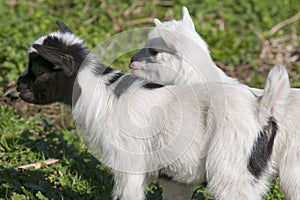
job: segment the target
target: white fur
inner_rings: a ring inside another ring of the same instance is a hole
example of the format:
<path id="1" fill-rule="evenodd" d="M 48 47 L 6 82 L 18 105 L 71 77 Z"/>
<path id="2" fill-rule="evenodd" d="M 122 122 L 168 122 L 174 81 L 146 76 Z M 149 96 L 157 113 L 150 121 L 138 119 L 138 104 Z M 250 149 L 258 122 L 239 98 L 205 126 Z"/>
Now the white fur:
<path id="1" fill-rule="evenodd" d="M 40 37 L 39 39 L 34 42 L 34 44 L 41 44 L 45 41 L 46 37 L 50 37 L 49 36 L 60 38 L 62 43 L 64 43 L 66 45 L 71 46 L 77 44 L 82 44 L 83 42 L 84 41 L 75 35 L 71 33 L 68 33 L 54 32 L 50 34 L 49 35 Z M 31 46 L 28 50 L 28 55 L 32 52 L 37 52 L 37 50 Z"/>
<path id="2" fill-rule="evenodd" d="M 269 115 L 264 121 L 259 121 L 257 115 L 260 116 L 260 101 L 244 85 L 215 83 L 179 86 L 167 86 L 157 89 L 149 90 L 142 87 L 145 82 L 140 79 L 134 80 L 119 97 L 114 94 L 124 79 L 135 79 L 130 75 L 125 75 L 116 82 L 108 87 L 105 85 L 107 77 L 97 75 L 93 72 L 95 68 L 100 67 L 95 56 L 89 55 L 78 75 L 78 83 L 82 93 L 73 109 L 73 115 L 78 127 L 82 129 L 84 140 L 96 157 L 112 168 L 114 173 L 115 183 L 113 194 L 115 199 L 128 200 L 145 199 L 145 187 L 150 180 L 157 178 L 160 169 L 173 178 L 170 184 L 176 186 L 176 198 L 167 183 L 164 199 L 182 199 L 191 198 L 191 186 L 203 182 L 207 177 L 211 188 L 215 189 L 218 199 L 259 199 L 268 182 L 268 176 L 261 177 L 255 188 L 251 185 L 257 180 L 247 169 L 247 160 L 251 153 L 252 147 L 262 127 L 266 126 Z M 279 89 L 267 84 L 266 91 L 273 95 L 266 95 L 267 98 L 275 96 L 279 97 L 278 101 L 284 101 L 284 97 L 276 93 L 289 93 L 287 76 L 281 76 L 284 84 Z M 269 79 L 273 81 L 277 74 L 276 69 Z M 265 170 L 268 174 L 271 169 L 269 164 Z M 273 105 L 266 105 L 268 110 L 273 109 Z M 224 190 L 218 192 L 221 182 Z M 271 101 L 267 99 L 261 102 Z M 240 189 L 241 185 L 245 186 Z"/>
<path id="3" fill-rule="evenodd" d="M 207 45 L 202 44 L 205 43 L 196 31 L 190 17 L 187 13 L 187 9 L 183 7 L 183 19 L 178 21 L 161 22 L 155 19 L 156 28 L 149 34 L 145 49 L 146 53 L 145 57 L 131 63 L 132 73 L 147 80 L 165 84 L 190 84 L 200 82 L 220 82 L 235 84 L 236 80 L 228 76 L 213 63 L 212 59 L 208 53 Z M 297 129 L 300 117 L 300 90 L 293 89 L 288 99 L 288 103 L 286 112 L 277 107 L 287 102 L 278 102 L 275 106 L 276 110 L 265 110 L 266 114 L 275 115 L 277 119 L 281 120 L 281 116 L 285 116 L 280 124 L 280 130 L 276 137 L 274 147 L 273 162 L 274 168 L 280 177 L 280 185 L 285 194 L 287 199 L 300 199 L 300 143 L 300 135 Z M 278 77 L 274 78 L 273 82 L 269 80 L 274 90 L 280 90 L 281 84 L 280 80 L 284 80 L 280 71 L 282 68 L 278 67 L 274 71 L 279 70 Z M 269 96 L 269 100 L 261 104 L 262 106 L 273 104 L 275 100 L 283 94 L 278 93 L 279 96 L 273 96 L 266 91 L 265 95 Z M 148 48 L 164 49 L 155 56 L 151 56 L 147 51 Z M 260 95 L 264 92 L 260 89 L 250 88 L 255 94 Z M 219 190 L 227 186 L 220 185 Z M 159 40 L 160 46 L 155 45 Z M 228 173 L 231 174 L 227 169 L 223 169 Z M 233 141 L 227 141 L 229 145 Z"/>

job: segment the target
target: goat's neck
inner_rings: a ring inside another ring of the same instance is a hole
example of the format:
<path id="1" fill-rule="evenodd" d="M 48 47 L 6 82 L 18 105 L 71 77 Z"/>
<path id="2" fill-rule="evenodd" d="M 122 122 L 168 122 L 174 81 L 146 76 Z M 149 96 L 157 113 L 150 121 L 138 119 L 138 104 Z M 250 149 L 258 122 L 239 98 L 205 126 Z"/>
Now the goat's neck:
<path id="1" fill-rule="evenodd" d="M 136 159 L 136 157 L 128 157 L 132 160 L 125 159 L 128 158 L 127 148 L 136 150 L 140 151 L 145 147 L 140 143 L 144 144 L 143 140 L 136 141 L 135 137 L 131 137 L 131 139 L 122 135 L 122 129 L 129 119 L 120 115 L 123 104 L 126 106 L 126 100 L 125 103 L 123 97 L 118 96 L 118 81 L 126 81 L 126 75 L 114 82 L 113 75 L 117 75 L 120 71 L 109 69 L 105 71 L 104 66 L 95 62 L 91 62 L 79 71 L 76 82 L 78 82 L 79 89 L 81 90 L 77 101 L 73 108 L 73 115 L 78 127 L 83 130 L 82 138 L 93 153 L 99 159 L 109 166 L 118 169 L 130 169 L 126 166 L 134 166 L 133 164 L 141 158 Z M 95 69 L 105 73 L 99 74 L 95 73 Z M 119 150 L 121 149 L 127 149 L 126 151 Z M 127 78 L 131 77 L 129 74 Z"/>
<path id="2" fill-rule="evenodd" d="M 181 84 L 188 83 L 190 84 L 202 82 L 216 82 L 233 83 L 237 83 L 239 82 L 235 79 L 230 77 L 225 74 L 224 71 L 217 67 L 210 56 L 211 55 L 208 55 L 204 57 L 196 57 L 194 56 L 184 60 L 182 60 L 181 65 L 181 70 L 179 73 L 181 74 L 176 82 L 176 84 Z"/>
<path id="3" fill-rule="evenodd" d="M 111 77 L 111 74 L 106 74 L 100 73 L 106 71 L 106 66 L 100 64 L 95 57 L 91 56 L 85 60 L 84 66 L 79 71 L 73 93 L 73 114 L 75 119 L 77 123 L 80 123 L 79 126 L 84 128 L 84 132 L 90 136 L 91 140 L 98 140 L 98 138 L 100 142 L 104 134 L 114 126 L 113 122 L 107 122 L 111 117 L 113 113 L 114 106 L 113 105 L 117 98 L 113 92 L 114 88 L 113 86 L 107 84 L 107 83 Z M 103 126 L 97 126 L 96 131 L 94 126 L 97 124 L 101 124 Z M 77 98 L 75 93 L 78 93 Z M 98 130 L 99 127 L 103 130 Z"/>

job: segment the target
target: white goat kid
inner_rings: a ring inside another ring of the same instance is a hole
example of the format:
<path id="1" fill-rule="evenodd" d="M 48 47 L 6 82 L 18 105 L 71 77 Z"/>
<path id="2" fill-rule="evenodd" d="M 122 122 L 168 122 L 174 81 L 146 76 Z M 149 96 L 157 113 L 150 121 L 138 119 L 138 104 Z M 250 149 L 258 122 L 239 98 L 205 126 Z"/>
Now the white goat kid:
<path id="1" fill-rule="evenodd" d="M 82 137 L 97 158 L 113 169 L 115 183 L 113 191 L 113 199 L 128 200 L 145 199 L 146 184 L 153 179 L 159 179 L 168 186 L 177 185 L 172 191 L 165 191 L 164 199 L 189 199 L 192 195 L 192 185 L 200 183 L 205 180 L 207 175 L 212 188 L 217 187 L 215 191 L 219 192 L 217 184 L 222 184 L 224 191 L 219 193 L 217 198 L 222 199 L 258 199 L 267 181 L 271 169 L 270 158 L 272 151 L 272 146 L 277 130 L 277 125 L 283 119 L 285 107 L 285 100 L 289 93 L 289 84 L 286 70 L 280 66 L 276 66 L 270 73 L 267 80 L 264 95 L 259 99 L 242 84 L 224 84 L 216 83 L 179 86 L 164 86 L 152 83 L 146 81 L 107 67 L 99 63 L 97 57 L 90 53 L 83 41 L 73 34 L 65 27 L 62 34 L 57 32 L 43 37 L 36 41 L 29 50 L 29 62 L 28 69 L 19 77 L 17 89 L 20 93 L 21 98 L 28 102 L 40 104 L 47 104 L 58 101 L 70 104 L 70 96 L 74 96 L 73 111 L 74 118 L 82 132 Z M 75 85 L 75 90 L 70 90 L 71 85 Z M 251 186 L 257 182 L 256 187 Z M 261 161 L 258 165 L 256 160 Z M 207 166 L 210 170 L 206 171 Z"/>
<path id="2" fill-rule="evenodd" d="M 213 62 L 206 43 L 196 31 L 192 20 L 186 7 L 183 7 L 183 16 L 182 20 L 176 21 L 174 20 L 162 23 L 157 19 L 154 20 L 156 27 L 149 35 L 145 48 L 138 52 L 132 57 L 130 67 L 133 74 L 141 78 L 158 83 L 165 84 L 187 84 L 203 82 L 211 82 L 220 81 L 226 83 L 237 83 L 238 81 L 228 76 L 219 68 Z M 287 199 L 300 199 L 300 134 L 297 127 L 300 121 L 300 90 L 296 89 L 292 89 L 291 93 L 288 99 L 287 115 L 280 125 L 282 127 L 275 141 L 274 148 L 273 164 L 277 174 L 280 176 L 280 187 L 285 194 Z M 263 89 L 249 88 L 253 92 L 259 96 L 263 93 Z"/>
<path id="3" fill-rule="evenodd" d="M 116 82 L 107 87 L 108 77 L 95 74 L 96 70 L 104 71 L 94 56 L 88 56 L 77 77 L 81 93 L 73 110 L 74 118 L 85 133 L 85 140 L 95 152 L 101 156 L 101 160 L 112 168 L 116 169 L 114 195 L 120 199 L 144 199 L 145 186 L 147 179 L 168 177 L 167 179 L 183 184 L 195 184 L 204 180 L 206 167 L 209 183 L 220 199 L 258 199 L 262 194 L 268 182 L 268 178 L 271 168 L 269 164 L 273 143 L 277 130 L 277 121 L 282 119 L 285 101 L 289 92 L 288 75 L 283 67 L 277 66 L 271 71 L 269 79 L 266 84 L 266 92 L 261 100 L 252 94 L 247 88 L 240 84 L 231 85 L 215 84 L 201 84 L 190 86 L 166 86 L 150 90 L 145 88 L 145 82 L 135 78 L 130 74 L 121 76 Z M 191 192 L 182 194 L 176 197 L 166 197 L 166 199 L 186 199 L 191 198 Z M 254 162 L 258 159 L 262 164 L 258 165 Z M 258 180 L 257 187 L 251 186 Z M 278 86 L 271 84 L 278 80 Z"/>

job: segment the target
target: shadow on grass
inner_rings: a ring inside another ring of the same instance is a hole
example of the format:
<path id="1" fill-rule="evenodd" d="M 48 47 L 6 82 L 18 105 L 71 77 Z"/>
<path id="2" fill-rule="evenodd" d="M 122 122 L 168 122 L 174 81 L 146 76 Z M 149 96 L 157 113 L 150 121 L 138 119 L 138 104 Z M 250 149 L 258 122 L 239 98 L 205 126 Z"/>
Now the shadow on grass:
<path id="1" fill-rule="evenodd" d="M 111 195 L 112 183 L 112 177 L 108 170 L 85 149 L 75 131 L 60 130 L 50 125 L 46 125 L 44 130 L 39 132 L 33 131 L 23 131 L 17 139 L 13 138 L 7 138 L 6 143 L 14 150 L 6 151 L 5 156 L 1 158 L 3 162 L 7 159 L 17 159 L 21 164 L 28 163 L 32 163 L 53 158 L 59 159 L 59 162 L 48 166 L 44 165 L 39 169 L 29 168 L 25 170 L 5 167 L 0 163 L 0 197 L 8 198 L 15 194 L 23 194 L 28 197 L 34 197 L 39 191 L 46 197 L 50 199 L 95 199 L 93 198 L 109 199 Z"/>
<path id="2" fill-rule="evenodd" d="M 109 170 L 89 153 L 80 140 L 75 131 L 70 131 L 60 130 L 49 124 L 45 123 L 45 127 L 43 131 L 38 132 L 34 131 L 23 131 L 18 139 L 7 139 L 8 146 L 13 146 L 21 147 L 28 150 L 17 156 L 21 163 L 32 163 L 52 158 L 59 159 L 59 162 L 48 166 L 44 165 L 39 169 L 29 168 L 25 170 L 5 167 L 0 165 L 0 197 L 9 199 L 14 195 L 24 195 L 30 198 L 37 198 L 39 192 L 49 199 L 102 199 L 106 200 L 111 199 L 111 194 L 113 185 L 112 176 Z M 151 191 L 148 192 L 147 199 L 152 200 L 161 200 L 161 188 L 156 184 L 151 184 Z"/>
<path id="3" fill-rule="evenodd" d="M 23 194 L 30 198 L 34 198 L 39 191 L 46 197 L 50 199 L 56 199 L 76 197 L 80 197 L 82 195 L 78 192 L 74 191 L 70 188 L 66 187 L 62 188 L 57 187 L 46 178 L 49 174 L 43 170 L 17 170 L 13 168 L 7 168 L 0 166 L 0 173 L 1 175 L 0 182 L 2 186 L 0 189 L 0 193 L 3 198 L 10 198 L 13 193 L 18 194 Z"/>
<path id="4" fill-rule="evenodd" d="M 41 195 L 49 199 L 102 199 L 107 200 L 111 199 L 111 194 L 113 185 L 112 176 L 109 170 L 89 153 L 84 146 L 75 130 L 68 130 L 57 127 L 50 124 L 46 120 L 42 119 L 38 125 L 22 132 L 17 138 L 6 138 L 7 145 L 16 149 L 6 153 L 6 158 L 0 159 L 15 159 L 19 161 L 18 164 L 33 163 L 52 158 L 59 159 L 59 162 L 48 166 L 44 164 L 40 169 L 29 168 L 25 170 L 15 168 L 16 166 L 9 168 L 0 165 L 0 197 L 5 198 L 10 198 L 15 195 L 24 195 L 32 199 L 40 198 Z M 147 200 L 161 200 L 161 189 L 158 184 L 154 183 L 149 185 L 147 196 Z M 200 192 L 195 199 L 200 200 L 206 199 Z"/>

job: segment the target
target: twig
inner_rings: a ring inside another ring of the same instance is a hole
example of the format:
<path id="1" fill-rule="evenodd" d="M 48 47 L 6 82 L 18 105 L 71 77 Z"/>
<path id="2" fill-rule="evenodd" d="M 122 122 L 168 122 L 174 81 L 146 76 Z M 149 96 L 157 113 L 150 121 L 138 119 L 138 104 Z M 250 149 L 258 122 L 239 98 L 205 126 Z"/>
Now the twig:
<path id="1" fill-rule="evenodd" d="M 80 15 L 83 15 L 87 13 L 90 8 L 90 4 L 91 3 L 87 2 L 84 7 L 82 11 L 82 14 Z"/>
<path id="2" fill-rule="evenodd" d="M 279 23 L 272 28 L 271 29 L 268 33 L 270 35 L 272 35 L 282 28 L 300 19 L 300 12 L 297 13 L 297 14 L 290 18 Z"/>
<path id="3" fill-rule="evenodd" d="M 16 91 L 16 87 L 18 86 L 15 86 L 7 90 L 4 94 L 4 96 L 7 96 L 12 93 Z"/>
<path id="4" fill-rule="evenodd" d="M 130 21 L 125 24 L 128 26 L 132 26 L 143 23 L 149 23 L 153 22 L 154 18 L 150 17 L 146 17 L 148 18 L 143 18 Z"/>
<path id="5" fill-rule="evenodd" d="M 172 1 L 159 1 L 155 4 L 161 6 L 170 7 L 174 4 L 173 3 Z"/>
<path id="6" fill-rule="evenodd" d="M 90 24 L 97 19 L 100 15 L 101 14 L 96 14 L 98 15 L 95 15 L 90 18 L 84 22 L 84 25 L 89 25 Z"/>
<path id="7" fill-rule="evenodd" d="M 265 39 L 262 33 L 257 30 L 251 23 L 249 26 L 250 30 L 252 30 L 260 41 L 261 42 L 263 43 L 264 41 L 265 43 Z"/>
<path id="8" fill-rule="evenodd" d="M 136 7 L 145 3 L 145 2 L 140 0 L 136 0 L 134 3 L 133 2 L 131 6 L 130 6 L 122 13 L 124 17 L 127 17 L 131 12 L 132 14 L 132 12 Z"/>
<path id="9" fill-rule="evenodd" d="M 113 30 L 116 32 L 120 32 L 122 28 L 120 24 L 118 22 L 114 15 L 109 12 L 106 12 L 110 19 L 111 19 L 113 27 Z"/>
<path id="10" fill-rule="evenodd" d="M 26 169 L 30 167 L 34 167 L 36 169 L 42 168 L 41 167 L 44 162 L 46 165 L 49 165 L 59 162 L 59 159 L 49 159 L 47 160 L 46 160 L 42 162 L 38 162 L 30 164 L 22 165 L 15 168 L 18 169 Z"/>
<path id="11" fill-rule="evenodd" d="M 111 10 L 110 7 L 103 3 L 102 5 L 101 3 L 101 8 L 103 9 L 105 13 L 110 19 L 112 23 L 112 26 L 114 27 L 112 27 L 115 32 L 120 32 L 122 29 L 121 25 L 118 22 L 114 15 L 110 12 L 108 11 Z"/>

